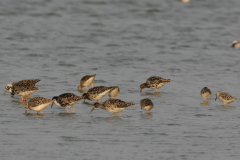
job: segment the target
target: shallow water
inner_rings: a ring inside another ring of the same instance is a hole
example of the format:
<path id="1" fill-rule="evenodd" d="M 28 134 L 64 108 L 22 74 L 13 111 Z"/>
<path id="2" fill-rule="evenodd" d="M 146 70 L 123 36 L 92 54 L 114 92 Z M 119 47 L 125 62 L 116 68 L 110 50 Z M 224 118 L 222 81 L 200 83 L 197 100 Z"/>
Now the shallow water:
<path id="1" fill-rule="evenodd" d="M 189 3 L 165 0 L 112 1 L 42 0 L 23 0 L 19 1 L 5 0 L 0 2 L 0 54 L 0 71 L 2 94 L 6 84 L 25 79 L 38 78 L 42 80 L 35 85 L 40 89 L 32 97 L 41 96 L 48 98 L 67 92 L 82 95 L 77 89 L 80 79 L 85 75 L 97 74 L 93 86 L 119 86 L 121 91 L 118 98 L 136 104 L 121 112 L 122 118 L 108 118 L 113 115 L 105 110 L 96 109 L 91 113 L 92 106 L 80 101 L 75 105 L 76 109 L 74 114 L 66 114 L 65 108 L 55 106 L 44 109 L 42 117 L 32 110 L 25 114 L 24 103 L 19 103 L 20 97 L 16 95 L 12 99 L 9 93 L 0 97 L 1 106 L 0 121 L 0 150 L 1 158 L 10 160 L 21 159 L 97 159 L 101 160 L 116 159 L 166 159 L 170 160 L 181 159 L 197 160 L 208 159 L 228 160 L 239 159 L 240 108 L 237 100 L 232 103 L 232 107 L 223 107 L 219 100 L 214 101 L 216 91 L 225 91 L 238 98 L 239 92 L 238 86 L 240 75 L 239 50 L 230 47 L 233 40 L 240 40 L 239 24 L 240 0 L 221 1 L 193 0 Z M 145 82 L 147 78 L 154 75 L 172 80 L 159 90 L 160 94 L 152 94 L 154 89 L 145 89 L 140 93 L 140 84 Z M 140 101 L 144 98 L 149 98 L 155 103 L 150 115 L 140 109 Z M 199 91 L 205 86 L 209 87 L 213 93 L 209 104 L 205 105 Z M 107 94 L 100 102 L 108 99 Z M 91 105 L 95 101 L 88 101 Z"/>

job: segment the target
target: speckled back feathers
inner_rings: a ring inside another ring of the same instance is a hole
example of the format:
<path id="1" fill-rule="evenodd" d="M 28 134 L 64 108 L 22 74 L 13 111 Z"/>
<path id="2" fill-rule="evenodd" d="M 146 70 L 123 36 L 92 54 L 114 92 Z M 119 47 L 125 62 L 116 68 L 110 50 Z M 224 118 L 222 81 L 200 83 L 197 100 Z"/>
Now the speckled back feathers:
<path id="1" fill-rule="evenodd" d="M 84 83 L 85 82 L 91 78 L 96 76 L 96 74 L 92 75 L 87 75 L 83 77 L 82 78 L 80 82 L 80 83 Z"/>
<path id="2" fill-rule="evenodd" d="M 103 106 L 107 108 L 126 108 L 131 106 L 136 104 L 130 103 L 128 103 L 123 101 L 119 99 L 109 99 L 110 100 L 106 100 L 104 103 L 103 101 Z"/>
<path id="3" fill-rule="evenodd" d="M 56 102 L 60 104 L 61 106 L 66 107 L 70 106 L 74 104 L 83 98 L 82 96 L 78 96 L 72 93 L 65 93 L 60 95 L 57 97 L 52 99 L 56 99 Z"/>
<path id="4" fill-rule="evenodd" d="M 83 96 L 85 99 L 94 100 L 100 99 L 105 95 L 112 89 L 111 87 L 97 86 L 98 87 L 94 87 L 88 90 L 88 92 L 83 94 Z"/>
<path id="5" fill-rule="evenodd" d="M 169 83 L 170 81 L 170 79 L 165 79 L 161 77 L 155 76 L 151 77 L 149 77 L 146 82 L 148 85 L 153 85 L 161 83 Z"/>
<path id="6" fill-rule="evenodd" d="M 141 100 L 140 99 L 141 107 L 152 105 L 153 105 L 153 103 L 150 99 L 146 98 Z"/>
<path id="7" fill-rule="evenodd" d="M 201 94 L 207 93 L 207 92 L 211 94 L 211 90 L 209 88 L 205 87 L 201 90 Z"/>
<path id="8" fill-rule="evenodd" d="M 37 97 L 30 99 L 27 103 L 28 107 L 34 107 L 44 104 L 48 103 L 52 103 L 54 101 L 52 99 L 48 99 L 41 97 Z"/>
<path id="9" fill-rule="evenodd" d="M 35 88 L 35 84 L 40 81 L 40 79 L 31 79 L 29 80 L 24 80 L 17 82 L 13 82 L 12 85 L 12 93 L 11 93 L 12 95 L 17 94 L 21 94 L 21 92 L 34 91 L 38 90 L 38 89 L 36 86 Z"/>
<path id="10" fill-rule="evenodd" d="M 221 92 L 217 92 L 216 96 L 219 98 L 221 98 L 225 100 L 227 100 L 238 99 L 234 97 L 229 94 L 230 93 L 223 92 L 219 93 Z"/>

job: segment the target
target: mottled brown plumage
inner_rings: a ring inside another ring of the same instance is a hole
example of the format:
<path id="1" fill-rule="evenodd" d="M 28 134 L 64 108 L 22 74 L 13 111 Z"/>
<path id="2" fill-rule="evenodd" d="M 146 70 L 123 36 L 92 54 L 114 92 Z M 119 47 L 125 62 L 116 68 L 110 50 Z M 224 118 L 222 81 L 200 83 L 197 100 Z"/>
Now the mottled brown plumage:
<path id="1" fill-rule="evenodd" d="M 87 87 L 86 88 L 88 91 L 88 86 L 92 84 L 92 88 L 93 86 L 93 82 L 95 78 L 96 74 L 92 75 L 87 75 L 83 77 L 82 78 L 80 81 L 80 86 L 79 84 L 78 88 L 80 91 L 83 87 Z"/>
<path id="2" fill-rule="evenodd" d="M 150 113 L 150 111 L 153 107 L 154 106 L 152 101 L 150 99 L 146 98 L 141 100 L 140 99 L 141 109 L 145 109 L 148 113 L 149 115 Z"/>
<path id="3" fill-rule="evenodd" d="M 157 89 L 160 88 L 165 85 L 165 84 L 170 82 L 170 79 L 166 79 L 156 76 L 152 76 L 154 77 L 149 77 L 146 82 L 147 83 L 144 83 L 140 85 L 140 89 L 141 89 L 140 91 L 141 93 L 144 88 L 151 88 L 155 89 L 156 94 L 158 92 Z"/>
<path id="4" fill-rule="evenodd" d="M 205 102 L 207 100 L 208 103 L 208 100 L 211 94 L 211 90 L 209 88 L 205 87 L 201 90 L 201 94 L 200 92 L 201 95 L 204 99 Z"/>
<path id="5" fill-rule="evenodd" d="M 228 105 L 231 106 L 230 103 L 237 99 L 238 98 L 232 97 L 229 93 L 223 92 L 218 92 L 216 93 L 216 97 L 215 102 L 218 97 L 219 99 L 223 104 L 224 102 L 224 106 L 226 106 L 226 104 L 230 104 Z"/>
<path id="6" fill-rule="evenodd" d="M 21 96 L 22 100 L 23 101 L 24 101 L 28 98 L 31 97 L 31 94 L 39 89 L 36 87 L 35 86 L 36 83 L 40 81 L 40 79 L 28 79 L 26 80 L 22 80 L 18 82 L 14 82 L 11 84 L 13 85 L 9 84 L 5 87 L 5 91 L 4 94 L 8 91 L 10 92 L 12 97 L 13 97 L 15 93 L 16 94 L 20 96 Z"/>
<path id="7" fill-rule="evenodd" d="M 98 87 L 94 87 L 88 90 L 88 92 L 83 94 L 82 96 L 84 99 L 84 103 L 85 101 L 85 99 L 92 100 L 97 100 L 100 104 L 100 99 L 108 93 L 112 88 L 110 87 L 100 86 L 96 86 Z"/>
<path id="8" fill-rule="evenodd" d="M 58 96 L 53 97 L 52 99 L 54 100 L 53 102 L 58 106 L 66 107 L 66 110 L 68 114 L 68 109 L 71 105 L 73 108 L 73 112 L 74 114 L 75 107 L 73 105 L 83 98 L 82 96 L 78 96 L 72 93 L 64 93 Z M 52 105 L 51 108 L 53 105 L 52 103 Z"/>
<path id="9" fill-rule="evenodd" d="M 98 108 L 109 111 L 109 112 L 113 113 L 113 116 L 115 116 L 115 112 L 116 113 L 120 114 L 118 115 L 121 116 L 120 112 L 126 108 L 129 107 L 136 104 L 131 103 L 128 103 L 123 101 L 119 99 L 110 99 L 108 100 L 107 100 L 101 104 L 97 102 L 93 104 L 95 105 L 94 106 L 92 110 L 91 109 L 91 113 L 95 108 Z"/>
<path id="10" fill-rule="evenodd" d="M 52 99 L 48 99 L 41 97 L 37 97 L 33 98 L 27 102 L 26 101 L 25 107 L 26 111 L 25 112 L 26 114 L 28 109 L 32 110 L 37 111 L 37 115 L 40 110 L 41 114 L 43 114 L 42 111 L 44 109 L 50 104 L 54 101 Z"/>

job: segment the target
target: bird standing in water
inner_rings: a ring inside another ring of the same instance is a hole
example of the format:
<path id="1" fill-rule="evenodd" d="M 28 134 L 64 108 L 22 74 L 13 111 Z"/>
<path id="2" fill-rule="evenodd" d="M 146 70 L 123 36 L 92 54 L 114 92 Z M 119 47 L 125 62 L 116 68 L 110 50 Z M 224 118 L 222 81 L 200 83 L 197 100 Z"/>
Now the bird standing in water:
<path id="1" fill-rule="evenodd" d="M 154 77 L 149 77 L 146 82 L 147 83 L 144 83 L 140 85 L 140 89 L 141 89 L 140 91 L 141 93 L 144 88 L 151 88 L 155 89 L 155 93 L 158 93 L 157 89 L 160 88 L 165 85 L 165 84 L 170 82 L 172 80 L 168 79 L 166 79 L 156 76 L 152 76 Z"/>
<path id="2" fill-rule="evenodd" d="M 82 96 L 78 96 L 72 93 L 64 93 L 58 96 L 56 96 L 52 98 L 53 102 L 51 107 L 51 109 L 54 103 L 58 106 L 60 107 L 63 106 L 61 107 L 66 107 L 66 110 L 68 114 L 68 109 L 71 105 L 73 108 L 73 112 L 71 113 L 74 113 L 75 109 L 75 107 L 73 105 L 83 98 Z"/>
<path id="3" fill-rule="evenodd" d="M 113 113 L 113 116 L 115 116 L 115 113 L 118 113 L 120 117 L 121 117 L 121 116 L 120 112 L 126 108 L 131 106 L 136 104 L 131 103 L 128 103 L 123 101 L 119 99 L 108 99 L 110 100 L 105 100 L 107 101 L 103 102 L 103 104 L 97 103 L 99 102 L 94 103 L 94 106 L 92 110 L 91 109 L 91 113 L 95 108 L 98 108 L 109 111 L 109 112 Z"/>
<path id="4" fill-rule="evenodd" d="M 95 78 L 96 74 L 92 75 L 87 75 L 83 77 L 82 78 L 80 81 L 80 85 L 78 86 L 78 90 L 80 90 L 84 87 L 86 87 L 87 91 L 88 90 L 88 86 L 92 84 L 92 89 L 93 87 L 93 82 Z"/>

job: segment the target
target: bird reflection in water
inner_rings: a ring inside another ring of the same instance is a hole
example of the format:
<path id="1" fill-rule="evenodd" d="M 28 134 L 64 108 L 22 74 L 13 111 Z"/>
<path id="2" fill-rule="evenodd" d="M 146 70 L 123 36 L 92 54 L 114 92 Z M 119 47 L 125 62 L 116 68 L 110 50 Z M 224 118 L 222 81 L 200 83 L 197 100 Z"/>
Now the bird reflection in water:
<path id="1" fill-rule="evenodd" d="M 205 101 L 201 102 L 201 105 L 208 105 L 210 103 L 208 101 Z"/>
<path id="2" fill-rule="evenodd" d="M 23 113 L 23 115 L 31 117 L 44 117 L 42 116 L 44 115 L 40 114 L 35 113 L 37 114 L 29 113 Z"/>

